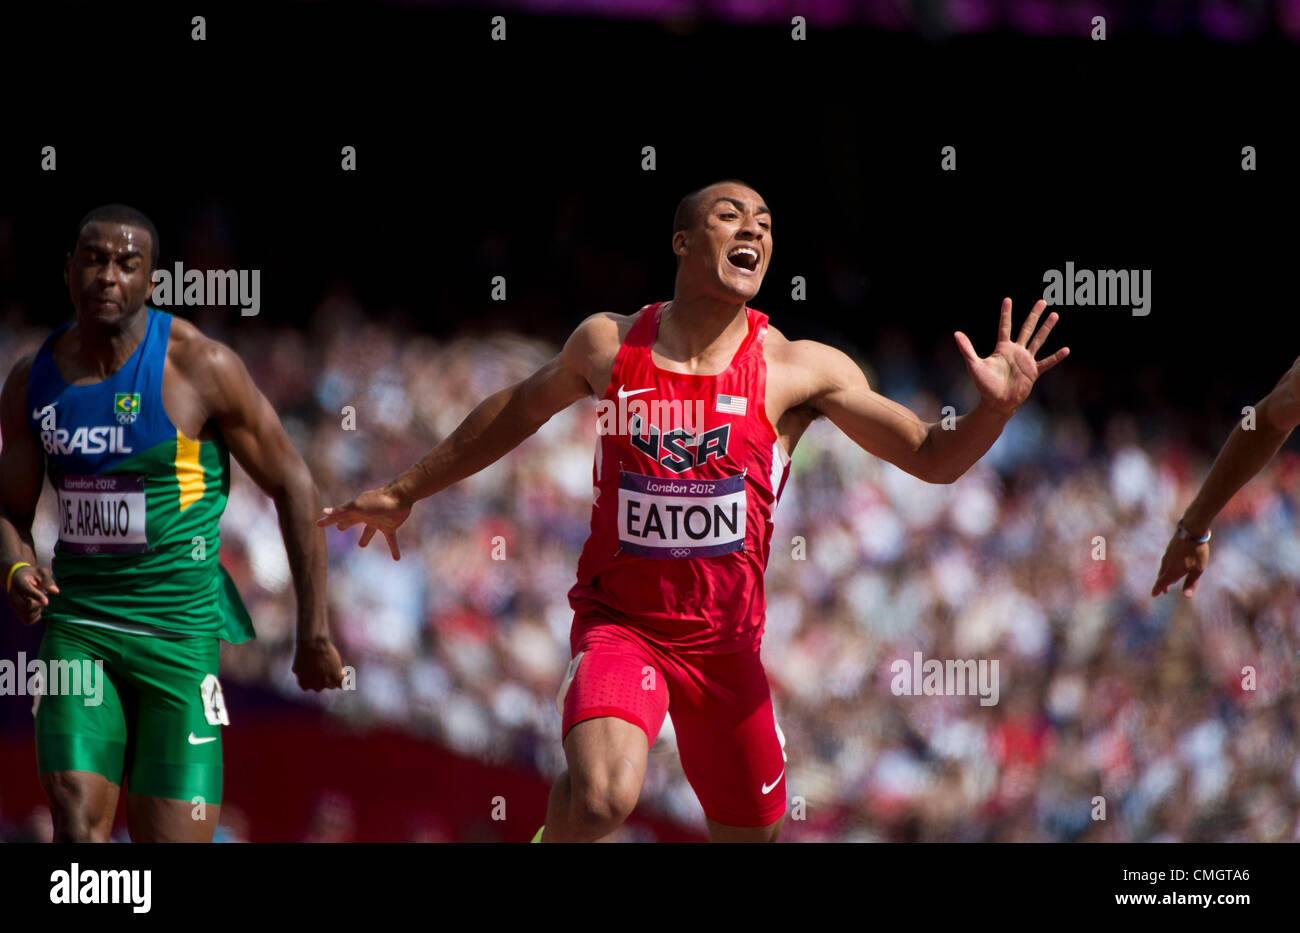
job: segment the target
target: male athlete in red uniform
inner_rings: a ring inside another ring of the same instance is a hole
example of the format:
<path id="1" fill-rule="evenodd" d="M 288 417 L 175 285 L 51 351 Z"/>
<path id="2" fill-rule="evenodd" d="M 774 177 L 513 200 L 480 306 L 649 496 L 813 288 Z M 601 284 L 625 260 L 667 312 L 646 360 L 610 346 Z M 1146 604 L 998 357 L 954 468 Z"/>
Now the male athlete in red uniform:
<path id="1" fill-rule="evenodd" d="M 562 686 L 563 741 L 568 767 L 552 788 L 542 841 L 589 841 L 608 835 L 624 821 L 638 801 L 650 748 L 671 709 L 683 769 L 701 801 L 713 841 L 772 841 L 779 835 L 786 805 L 784 752 L 758 651 L 765 618 L 764 575 L 772 533 L 772 512 L 788 474 L 789 453 L 812 420 L 825 415 L 864 449 L 931 483 L 952 483 L 987 451 L 1039 376 L 1068 355 L 1065 348 L 1038 362 L 1034 358 L 1058 317 L 1053 312 L 1035 333 L 1045 302 L 1036 303 L 1015 342 L 1011 337 L 1011 301 L 1004 300 L 995 352 L 981 360 L 964 334 L 954 334 L 982 401 L 947 431 L 872 391 L 861 369 L 840 350 L 812 341 L 789 341 L 746 302 L 756 296 L 772 255 L 771 213 L 755 191 L 738 181 L 714 184 L 684 197 L 675 216 L 672 244 L 678 263 L 673 300 L 649 305 L 633 316 L 598 313 L 579 324 L 560 354 L 527 379 L 487 397 L 447 439 L 395 480 L 326 513 L 319 524 L 366 525 L 360 545 L 383 531 L 395 560 L 400 557 L 395 533 L 414 503 L 495 462 L 565 407 L 591 395 L 600 400 L 591 531 L 569 596 L 575 615 L 571 638 L 573 660 Z"/>

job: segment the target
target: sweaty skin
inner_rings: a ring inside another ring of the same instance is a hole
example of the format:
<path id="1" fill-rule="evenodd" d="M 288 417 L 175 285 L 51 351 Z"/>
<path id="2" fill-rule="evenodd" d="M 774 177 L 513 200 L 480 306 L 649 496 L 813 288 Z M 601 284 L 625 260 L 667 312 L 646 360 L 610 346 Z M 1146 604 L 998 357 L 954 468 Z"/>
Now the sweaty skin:
<path id="1" fill-rule="evenodd" d="M 295 586 L 298 609 L 297 646 L 293 668 L 302 689 L 318 691 L 342 685 L 342 662 L 329 637 L 326 610 L 326 553 L 323 535 L 311 526 L 320 502 L 306 464 L 291 443 L 272 407 L 254 384 L 242 362 L 229 348 L 202 335 L 193 325 L 178 318 L 172 324 L 162 387 L 163 404 L 175 427 L 191 439 L 223 438 L 230 452 L 262 490 L 275 501 Z M 52 345 L 53 358 L 64 380 L 77 386 L 106 380 L 128 360 L 146 333 L 152 243 L 147 229 L 97 221 L 86 226 L 65 264 L 65 276 L 77 321 Z M 23 624 L 35 624 L 58 586 L 48 566 L 38 566 L 30 530 L 43 484 L 43 452 L 28 427 L 25 401 L 34 353 L 17 362 L 0 391 L 0 476 L 0 558 L 5 572 L 19 560 L 33 565 L 16 570 L 7 597 Z M 100 775 L 83 772 L 57 772 L 41 777 L 52 805 L 57 841 L 107 840 L 120 788 Z M 209 807 L 206 821 L 192 820 L 190 803 L 128 794 L 128 820 L 133 840 L 210 840 L 217 824 L 217 807 Z"/>
<path id="2" fill-rule="evenodd" d="M 767 372 L 766 410 L 789 454 L 814 418 L 826 417 L 865 450 L 930 483 L 952 483 L 990 448 L 1015 410 L 1026 399 L 1037 378 L 1068 355 L 1066 347 L 1040 360 L 1035 359 L 1058 317 L 1054 312 L 1038 327 L 1046 302 L 1037 301 L 1014 341 L 1011 336 L 1011 300 L 1003 300 L 994 352 L 981 359 L 963 332 L 953 334 L 982 400 L 950 429 L 923 421 L 907 408 L 873 391 L 860 367 L 840 350 L 811 340 L 791 341 L 771 325 L 763 346 Z M 418 462 L 389 483 L 324 512 L 319 525 L 366 525 L 359 543 L 366 547 L 377 532 L 383 533 L 394 559 L 401 559 L 396 533 L 415 503 L 490 465 L 539 429 L 551 416 L 583 398 L 602 396 L 609 384 L 616 354 L 636 316 L 600 312 L 580 322 L 558 355 L 526 379 L 485 398 L 455 431 Z M 723 372 L 747 335 L 746 305 L 757 293 L 772 257 L 772 215 L 753 188 L 721 182 L 700 194 L 694 224 L 673 234 L 672 245 L 678 260 L 674 297 L 664 308 L 651 359 L 663 369 L 694 375 Z M 617 828 L 635 803 L 646 762 L 646 735 L 637 727 L 612 717 L 577 723 L 563 742 L 570 767 L 553 788 L 543 841 L 596 839 Z M 709 821 L 710 837 L 716 841 L 771 841 L 778 837 L 782 821 L 758 829 L 727 827 Z M 740 268 L 727 257 L 738 246 L 750 247 L 759 254 L 753 269 Z M 636 762 L 631 783 L 616 765 L 624 758 Z"/>

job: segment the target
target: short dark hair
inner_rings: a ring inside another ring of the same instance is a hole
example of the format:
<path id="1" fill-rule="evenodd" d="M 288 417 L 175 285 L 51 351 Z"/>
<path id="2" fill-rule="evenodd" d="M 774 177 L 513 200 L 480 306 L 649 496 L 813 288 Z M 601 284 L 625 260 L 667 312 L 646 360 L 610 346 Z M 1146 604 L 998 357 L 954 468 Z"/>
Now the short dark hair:
<path id="1" fill-rule="evenodd" d="M 725 179 L 704 186 L 688 194 L 682 198 L 675 211 L 673 233 L 688 229 L 696 221 L 703 193 L 713 187 L 723 184 L 734 184 L 753 189 L 748 183 L 737 179 Z"/>
<path id="2" fill-rule="evenodd" d="M 74 249 L 87 225 L 94 222 L 116 223 L 143 228 L 149 232 L 151 239 L 151 272 L 158 267 L 160 240 L 156 226 L 147 216 L 140 211 L 128 205 L 115 203 L 101 206 L 91 211 L 82 218 L 77 227 L 74 242 Z"/>

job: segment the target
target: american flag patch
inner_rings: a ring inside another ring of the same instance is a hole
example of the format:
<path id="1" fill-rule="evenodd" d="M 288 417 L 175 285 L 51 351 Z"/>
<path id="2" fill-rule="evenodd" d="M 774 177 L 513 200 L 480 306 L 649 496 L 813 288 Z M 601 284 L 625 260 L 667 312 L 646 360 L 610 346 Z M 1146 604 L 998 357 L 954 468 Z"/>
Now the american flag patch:
<path id="1" fill-rule="evenodd" d="M 745 415 L 746 411 L 747 401 L 745 397 L 718 394 L 715 409 L 717 412 L 740 415 Z"/>

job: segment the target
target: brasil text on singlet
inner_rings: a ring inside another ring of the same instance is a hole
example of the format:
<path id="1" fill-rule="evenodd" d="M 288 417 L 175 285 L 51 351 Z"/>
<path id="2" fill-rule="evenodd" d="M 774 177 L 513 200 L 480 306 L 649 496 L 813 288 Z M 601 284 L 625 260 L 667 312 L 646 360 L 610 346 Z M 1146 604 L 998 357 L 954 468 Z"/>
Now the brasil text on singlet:
<path id="1" fill-rule="evenodd" d="M 220 437 L 202 441 L 185 436 L 171 421 L 163 405 L 163 384 L 172 317 L 149 307 L 145 337 L 124 364 L 105 381 L 72 386 L 62 378 L 52 348 L 68 324 L 46 339 L 33 361 L 26 398 L 30 429 L 43 451 L 47 474 L 58 498 L 58 536 L 51 567 L 61 592 L 52 595 L 42 617 L 49 623 L 69 622 L 135 631 L 214 636 L 236 644 L 254 637 L 253 625 L 230 577 L 220 565 L 219 521 L 226 504 L 230 479 L 228 449 Z"/>

